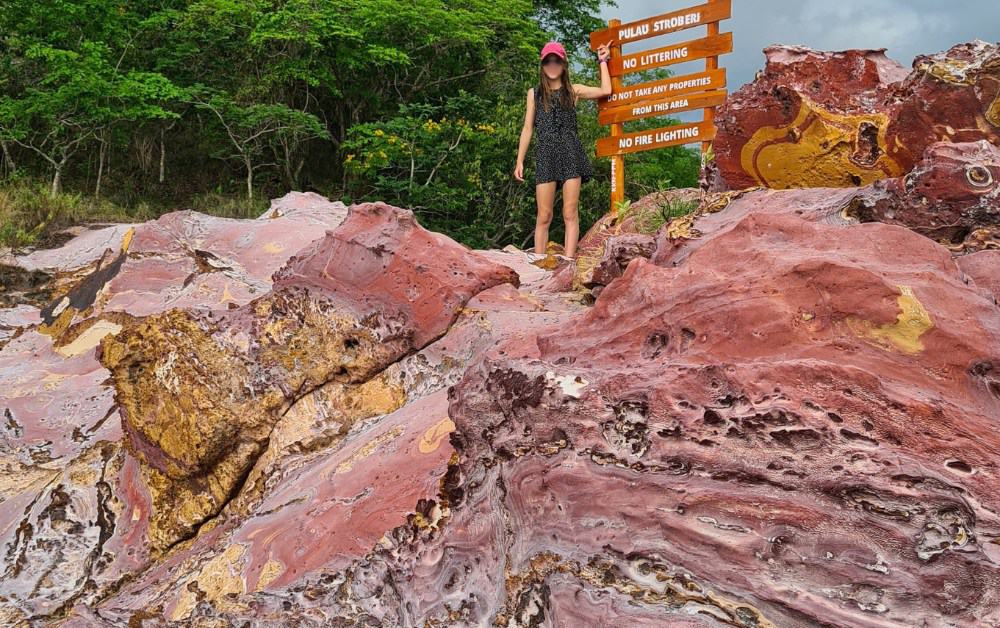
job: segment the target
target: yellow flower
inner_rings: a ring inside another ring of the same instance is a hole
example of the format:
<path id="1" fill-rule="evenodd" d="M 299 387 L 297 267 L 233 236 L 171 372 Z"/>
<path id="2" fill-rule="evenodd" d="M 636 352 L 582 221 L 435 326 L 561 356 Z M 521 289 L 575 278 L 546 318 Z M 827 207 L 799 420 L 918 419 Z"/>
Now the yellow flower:
<path id="1" fill-rule="evenodd" d="M 383 158 L 381 159 L 386 159 L 387 157 L 386 153 L 382 150 L 379 150 L 378 153 L 379 157 Z"/>
<path id="2" fill-rule="evenodd" d="M 374 131 L 374 135 L 380 137 L 381 137 L 384 135 L 384 131 L 381 130 L 381 129 L 377 129 Z"/>
<path id="3" fill-rule="evenodd" d="M 345 163 L 353 161 L 353 160 L 355 157 L 355 155 L 353 154 L 348 154 L 346 158 Z"/>

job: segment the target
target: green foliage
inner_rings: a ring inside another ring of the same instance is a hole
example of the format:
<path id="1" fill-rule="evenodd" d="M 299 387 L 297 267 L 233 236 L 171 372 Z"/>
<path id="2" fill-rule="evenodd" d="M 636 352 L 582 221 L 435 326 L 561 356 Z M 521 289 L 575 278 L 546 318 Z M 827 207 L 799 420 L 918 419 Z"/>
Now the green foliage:
<path id="1" fill-rule="evenodd" d="M 269 147 L 280 160 L 281 153 L 276 149 L 282 142 L 296 144 L 315 138 L 328 138 L 329 134 L 315 115 L 293 109 L 283 104 L 272 104 L 254 103 L 242 105 L 234 101 L 225 94 L 208 92 L 203 95 L 196 92 L 192 101 L 196 108 L 211 112 L 225 131 L 229 143 L 213 152 L 213 156 L 236 160 L 244 166 L 248 200 L 253 198 L 253 177 L 256 170 L 269 164 L 261 164 L 260 159 Z"/>
<path id="2" fill-rule="evenodd" d="M 650 235 L 654 234 L 665 224 L 676 218 L 685 216 L 696 210 L 700 206 L 698 202 L 675 198 L 671 198 L 650 208 L 643 206 L 632 205 L 630 201 L 623 201 L 617 205 L 618 210 L 617 219 L 619 223 L 628 218 L 633 218 L 636 230 L 640 233 Z"/>
<path id="3" fill-rule="evenodd" d="M 597 16 L 604 4 L 615 4 L 598 0 L 534 0 L 535 17 L 541 26 L 555 38 L 563 43 L 568 52 L 584 53 L 585 49 L 589 51 L 589 34 L 607 27 Z"/>
<path id="4" fill-rule="evenodd" d="M 534 222 L 533 199 L 523 184 L 511 177 L 511 145 L 516 146 L 519 129 L 512 121 L 519 113 L 511 104 L 499 106 L 461 90 L 442 106 L 425 105 L 401 106 L 399 115 L 384 122 L 353 126 L 345 145 L 345 167 L 350 175 L 348 189 L 355 199 L 379 199 L 413 209 L 425 227 L 447 233 L 472 246 L 501 246 L 521 234 Z"/>
<path id="5" fill-rule="evenodd" d="M 191 200 L 189 207 L 197 211 L 207 214 L 226 217 L 241 218 L 255 218 L 263 214 L 269 208 L 269 201 L 261 198 L 251 199 L 241 195 L 237 196 L 211 191 L 195 195 Z"/>
<path id="6" fill-rule="evenodd" d="M 715 158 L 714 147 L 714 143 L 710 144 L 706 152 L 702 156 L 702 167 L 706 166 L 714 162 Z"/>
<path id="7" fill-rule="evenodd" d="M 228 215 L 255 216 L 267 205 L 262 199 L 297 189 L 314 189 L 336 199 L 385 201 L 414 209 L 423 224 L 473 246 L 527 245 L 536 219 L 531 152 L 523 184 L 512 178 L 527 89 L 538 81 L 538 48 L 551 38 L 564 42 L 574 61 L 574 82 L 599 83 L 587 35 L 602 26 L 596 15 L 608 0 L 242 0 L 5 0 L 0 16 L 0 144 L 0 173 L 7 206 L 0 227 L 7 241 L 26 241 L 71 219 L 153 213 L 182 205 Z M 626 156 L 626 194 L 633 199 L 666 184 L 696 185 L 698 158 L 692 150 L 671 149 Z M 579 210 L 583 230 L 609 210 L 609 161 L 593 157 L 594 142 L 609 131 L 597 123 L 595 102 L 585 101 L 578 107 L 581 139 L 594 165 L 595 179 L 582 188 Z M 39 199 L 41 178 L 49 176 L 48 206 Z M 560 239 L 562 224 L 557 217 L 551 236 Z M 649 81 L 663 72 L 634 78 Z M 635 123 L 659 126 L 664 120 Z"/>
<path id="8" fill-rule="evenodd" d="M 53 174 L 51 194 L 60 192 L 60 180 L 67 163 L 90 141 L 99 139 L 101 131 L 118 122 L 137 122 L 175 116 L 163 106 L 183 93 L 162 75 L 123 66 L 119 52 L 113 49 L 113 43 L 120 40 L 129 17 L 126 12 L 116 11 L 110 3 L 98 3 L 96 14 L 102 21 L 96 24 L 85 10 L 90 3 L 41 3 L 9 0 L 0 17 L 0 32 L 6 33 L 0 64 L 8 71 L 0 95 L 0 140 L 11 142 L 44 161 Z M 73 18 L 83 18 L 79 24 Z"/>
<path id="9" fill-rule="evenodd" d="M 671 199 L 659 205 L 655 211 L 647 212 L 637 218 L 636 225 L 638 232 L 646 234 L 654 234 L 665 224 L 676 218 L 685 216 L 696 210 L 698 206 L 697 201 L 687 201 L 680 199 Z"/>

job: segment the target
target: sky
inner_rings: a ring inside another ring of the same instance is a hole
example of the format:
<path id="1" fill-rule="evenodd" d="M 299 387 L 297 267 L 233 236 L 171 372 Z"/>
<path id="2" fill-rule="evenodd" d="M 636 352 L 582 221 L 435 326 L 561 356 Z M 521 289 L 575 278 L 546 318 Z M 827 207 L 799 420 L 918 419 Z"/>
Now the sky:
<path id="1" fill-rule="evenodd" d="M 914 56 L 946 50 L 955 44 L 978 39 L 993 42 L 1000 42 L 1000 0 L 733 0 L 733 18 L 722 23 L 722 32 L 734 32 L 734 53 L 720 57 L 720 65 L 727 68 L 730 92 L 751 80 L 764 64 L 763 48 L 773 44 L 799 44 L 822 50 L 841 50 L 853 48 L 888 49 L 887 56 L 910 68 Z M 606 7 L 601 14 L 605 21 L 616 17 L 624 23 L 701 4 L 703 0 L 617 0 L 618 7 Z M 705 36 L 703 27 L 625 45 L 623 52 L 627 54 Z M 676 75 L 700 71 L 705 65 L 701 62 L 672 67 Z"/>

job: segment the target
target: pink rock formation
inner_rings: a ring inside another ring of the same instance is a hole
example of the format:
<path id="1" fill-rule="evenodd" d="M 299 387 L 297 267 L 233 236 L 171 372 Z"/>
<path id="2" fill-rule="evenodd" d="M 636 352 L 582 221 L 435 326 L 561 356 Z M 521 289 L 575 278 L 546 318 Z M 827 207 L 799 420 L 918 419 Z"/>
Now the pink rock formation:
<path id="1" fill-rule="evenodd" d="M 832 626 L 941 627 L 1000 625 L 1000 435 L 999 154 L 990 132 L 995 49 L 975 43 L 920 61 L 910 77 L 876 51 L 826 55 L 798 49 L 771 50 L 768 72 L 745 96 L 772 82 L 762 101 L 734 99 L 727 110 L 754 130 L 774 123 L 759 102 L 771 102 L 781 116 L 809 115 L 761 144 L 755 158 L 785 155 L 773 173 L 809 166 L 823 184 L 863 186 L 705 193 L 686 191 L 642 199 L 627 215 L 605 218 L 581 241 L 579 263 L 545 270 L 518 251 L 473 251 L 419 227 L 409 212 L 378 203 L 343 207 L 312 195 L 289 195 L 259 220 L 227 221 L 184 211 L 133 228 L 86 233 L 60 249 L 12 258 L 38 275 L 4 274 L 0 314 L 0 592 L 2 625 L 123 626 L 193 625 Z M 833 67 L 853 77 L 821 91 L 810 82 Z M 715 145 L 721 172 L 743 149 Z M 935 132 L 891 127 L 908 116 Z M 933 124 L 958 119 L 947 143 Z"/>
<path id="2" fill-rule="evenodd" d="M 237 221 L 183 212 L 135 227 L 130 252 L 108 283 L 87 282 L 101 257 L 114 259 L 129 225 L 85 233 L 62 247 L 12 258 L 24 272 L 52 272 L 57 293 L 85 296 L 81 285 L 88 284 L 90 300 L 81 312 L 66 307 L 62 326 L 50 329 L 43 325 L 39 309 L 27 304 L 0 310 L 0 459 L 4 479 L 0 481 L 0 543 L 5 549 L 5 566 L 1 580 L 0 624 L 18 625 L 29 617 L 39 621 L 65 613 L 74 602 L 92 602 L 148 563 L 149 549 L 144 530 L 148 527 L 149 496 L 139 480 L 137 461 L 125 452 L 110 374 L 95 358 L 94 349 L 104 335 L 121 330 L 112 304 L 145 313 L 183 301 L 215 309 L 249 300 L 249 291 L 237 288 L 253 283 L 269 287 L 271 274 L 297 250 L 343 220 L 347 208 L 313 195 L 292 194 L 275 202 L 261 219 Z M 192 288 L 202 271 L 184 261 L 192 249 L 217 251 L 217 257 L 257 273 L 230 279 L 213 290 Z M 157 281 L 147 265 L 158 263 L 171 270 Z M 234 300 L 219 301 L 227 289 Z M 158 251 L 152 242 L 165 243 Z"/>
<path id="3" fill-rule="evenodd" d="M 995 591 L 1000 581 L 995 422 L 1000 415 L 1000 312 L 995 299 L 958 264 L 994 251 L 957 258 L 945 247 L 901 225 L 859 222 L 840 212 L 861 190 L 754 191 L 729 197 L 726 208 L 690 217 L 689 234 L 662 240 L 652 262 L 637 258 L 603 291 L 592 308 L 570 315 L 561 295 L 542 292 L 544 272 L 518 291 L 506 283 L 480 293 L 446 335 L 412 358 L 426 365 L 451 363 L 443 346 L 466 347 L 447 406 L 440 387 L 385 417 L 356 424 L 344 438 L 298 455 L 285 435 L 273 456 L 262 455 L 254 470 L 269 468 L 221 513 L 221 520 L 97 607 L 77 605 L 70 626 L 98 620 L 121 624 L 151 612 L 188 623 L 211 622 L 496 625 L 810 625 L 971 626 L 1000 621 Z M 306 396 L 276 425 L 276 434 L 302 433 L 297 405 L 307 417 L 323 400 Z M 449 445 L 439 437 L 455 423 Z"/>
<path id="4" fill-rule="evenodd" d="M 958 259 L 959 267 L 964 271 L 974 284 L 984 290 L 987 295 L 991 295 L 996 302 L 1000 305 L 1000 272 L 996 269 L 1000 268 L 1000 250 L 993 249 L 974 253 Z"/>
<path id="5" fill-rule="evenodd" d="M 636 257 L 649 257 L 653 250 L 652 237 L 664 224 L 674 218 L 694 211 L 702 201 L 702 197 L 696 190 L 680 189 L 651 194 L 639 200 L 617 213 L 605 215 L 592 226 L 580 240 L 575 268 L 561 269 L 551 286 L 561 288 L 566 284 L 578 290 L 603 286 L 622 274 L 629 261 Z"/>
<path id="6" fill-rule="evenodd" d="M 218 314 L 176 310 L 126 323 L 123 331 L 102 341 L 101 361 L 112 372 L 130 449 L 148 468 L 155 504 L 151 542 L 162 550 L 190 535 L 204 520 L 217 514 L 239 487 L 269 439 L 274 424 L 294 400 L 330 382 L 342 385 L 344 396 L 379 397 L 377 408 L 392 410 L 399 393 L 375 380 L 385 368 L 445 333 L 469 298 L 493 285 L 518 282 L 516 273 L 472 252 L 446 237 L 419 228 L 411 213 L 383 204 L 352 205 L 343 224 L 303 249 L 275 273 L 273 290 L 245 306 Z"/>
<path id="7" fill-rule="evenodd" d="M 1000 411 L 996 358 L 1000 353 L 1000 310 L 965 280 L 947 250 L 910 230 L 883 224 L 833 224 L 795 213 L 795 191 L 769 197 L 786 211 L 739 212 L 731 229 L 696 224 L 703 235 L 690 253 L 680 244 L 662 268 L 640 259 L 602 293 L 592 310 L 563 326 L 515 338 L 486 353 L 455 389 L 450 408 L 460 463 L 441 489 L 452 514 L 439 531 L 408 526 L 394 532 L 392 542 L 332 581 L 335 593 L 306 578 L 291 610 L 264 596 L 254 596 L 258 617 L 291 622 L 321 611 L 327 618 L 368 616 L 393 625 L 428 621 L 460 624 L 569 625 L 576 612 L 566 600 L 583 600 L 592 626 L 621 622 L 624 616 L 662 624 L 784 626 L 831 625 L 946 626 L 999 621 L 995 591 L 1000 579 L 995 423 Z"/>

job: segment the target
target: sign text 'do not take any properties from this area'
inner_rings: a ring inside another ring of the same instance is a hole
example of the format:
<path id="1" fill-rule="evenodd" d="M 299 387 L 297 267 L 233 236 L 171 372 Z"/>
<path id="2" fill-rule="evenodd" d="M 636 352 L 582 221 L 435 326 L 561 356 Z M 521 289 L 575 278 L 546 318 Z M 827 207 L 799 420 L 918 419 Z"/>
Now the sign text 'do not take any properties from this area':
<path id="1" fill-rule="evenodd" d="M 721 105 L 725 101 L 727 94 L 725 90 L 715 90 L 715 91 L 659 98 L 655 100 L 640 101 L 618 107 L 605 109 L 599 112 L 598 120 L 600 124 L 606 125 L 651 117 L 655 117 Z"/>
<path id="2" fill-rule="evenodd" d="M 682 95 L 699 92 L 719 90 L 727 86 L 726 70 L 722 68 L 708 71 L 626 86 L 607 97 L 598 100 L 598 109 L 602 111 L 641 101 L 656 99 L 667 99 Z"/>

